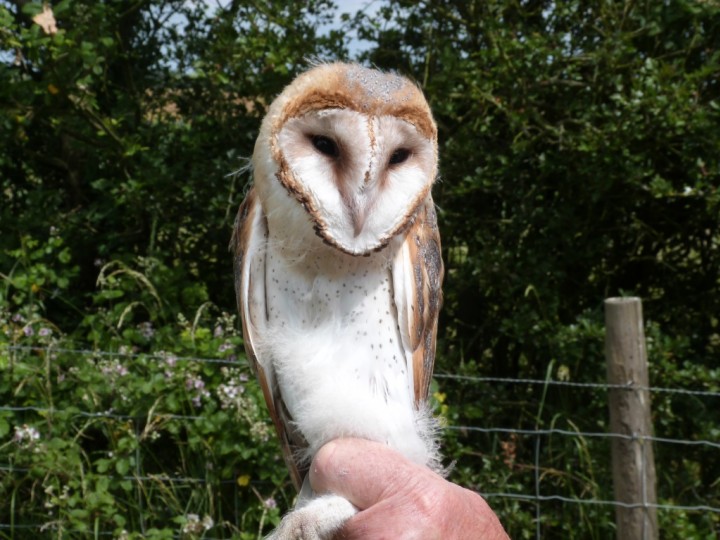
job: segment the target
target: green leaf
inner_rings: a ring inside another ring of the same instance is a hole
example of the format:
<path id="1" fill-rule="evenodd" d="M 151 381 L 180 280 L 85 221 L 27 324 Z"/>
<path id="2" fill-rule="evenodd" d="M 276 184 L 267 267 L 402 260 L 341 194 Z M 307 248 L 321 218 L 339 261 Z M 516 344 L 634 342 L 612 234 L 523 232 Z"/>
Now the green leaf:
<path id="1" fill-rule="evenodd" d="M 115 469 L 118 474 L 122 476 L 127 475 L 130 469 L 130 465 L 129 460 L 120 458 L 115 463 Z"/>

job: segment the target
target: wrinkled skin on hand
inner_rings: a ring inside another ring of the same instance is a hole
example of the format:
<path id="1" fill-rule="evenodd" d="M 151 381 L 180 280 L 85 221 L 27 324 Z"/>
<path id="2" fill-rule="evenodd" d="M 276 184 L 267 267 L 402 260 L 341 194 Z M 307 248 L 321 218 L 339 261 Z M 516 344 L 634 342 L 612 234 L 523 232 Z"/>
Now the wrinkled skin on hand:
<path id="1" fill-rule="evenodd" d="M 418 540 L 444 539 L 510 540 L 499 520 L 483 498 L 476 493 L 448 481 L 426 468 L 410 462 L 399 453 L 380 443 L 359 439 L 338 439 L 327 444 L 316 454 L 310 469 L 310 479 L 314 492 L 330 492 L 343 496 L 361 511 L 346 522 L 336 538 L 346 540 L 362 539 L 369 540 L 392 539 Z"/>

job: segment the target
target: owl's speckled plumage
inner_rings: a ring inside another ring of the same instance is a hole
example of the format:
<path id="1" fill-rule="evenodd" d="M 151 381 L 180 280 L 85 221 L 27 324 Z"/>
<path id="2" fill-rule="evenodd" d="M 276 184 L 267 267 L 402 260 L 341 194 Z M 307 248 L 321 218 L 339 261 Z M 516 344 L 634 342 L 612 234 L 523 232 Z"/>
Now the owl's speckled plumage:
<path id="1" fill-rule="evenodd" d="M 437 130 L 422 92 L 405 78 L 352 64 L 323 64 L 301 75 L 273 102 L 263 122 L 253 156 L 254 185 L 239 211 L 233 243 L 236 254 L 236 287 L 247 353 L 254 365 L 297 489 L 303 484 L 310 459 L 323 444 L 337 437 L 354 436 L 385 442 L 413 461 L 438 469 L 439 460 L 433 422 L 426 403 L 434 357 L 437 316 L 441 301 L 442 266 L 439 236 L 430 189 L 437 173 Z M 296 510 L 287 515 L 272 538 L 326 538 L 357 510 L 338 496 L 314 497 L 305 486 Z"/>

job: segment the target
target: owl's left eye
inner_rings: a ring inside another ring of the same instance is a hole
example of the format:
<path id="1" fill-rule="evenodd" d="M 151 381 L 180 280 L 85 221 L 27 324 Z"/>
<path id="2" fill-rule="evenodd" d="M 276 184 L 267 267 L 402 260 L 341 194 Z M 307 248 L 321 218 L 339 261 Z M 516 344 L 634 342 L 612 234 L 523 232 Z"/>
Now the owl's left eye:
<path id="1" fill-rule="evenodd" d="M 332 139 L 328 137 L 320 135 L 314 135 L 310 137 L 314 148 L 324 155 L 333 158 L 337 158 L 339 155 L 339 148 L 336 142 Z"/>
<path id="2" fill-rule="evenodd" d="M 392 153 L 389 160 L 389 165 L 394 165 L 402 163 L 406 161 L 410 155 L 410 150 L 403 148 L 399 148 Z"/>

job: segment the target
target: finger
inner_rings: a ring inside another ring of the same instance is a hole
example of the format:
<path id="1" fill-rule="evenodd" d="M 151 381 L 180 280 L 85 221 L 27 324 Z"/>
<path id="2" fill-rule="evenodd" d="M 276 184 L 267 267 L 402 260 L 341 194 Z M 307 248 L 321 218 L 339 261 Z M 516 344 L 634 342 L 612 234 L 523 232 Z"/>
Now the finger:
<path id="1" fill-rule="evenodd" d="M 468 538 L 488 540 L 509 540 L 499 520 L 483 498 L 473 492 L 437 479 L 437 482 L 426 484 L 421 492 L 412 490 L 403 496 L 388 498 L 355 515 L 345 522 L 337 538 L 339 540 L 401 539 L 446 540 L 464 540 Z"/>

